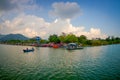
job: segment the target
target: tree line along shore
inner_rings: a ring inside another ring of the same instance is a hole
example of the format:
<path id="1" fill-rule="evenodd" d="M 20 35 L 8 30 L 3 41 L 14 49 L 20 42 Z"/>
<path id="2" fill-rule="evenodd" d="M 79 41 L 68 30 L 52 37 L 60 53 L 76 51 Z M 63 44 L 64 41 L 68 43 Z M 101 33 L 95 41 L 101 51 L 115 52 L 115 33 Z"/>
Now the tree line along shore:
<path id="1" fill-rule="evenodd" d="M 0 41 L 1 44 L 5 44 L 18 45 L 32 45 L 30 46 L 34 45 L 33 46 L 37 44 L 49 44 L 50 43 L 59 44 L 63 43 L 61 44 L 75 43 L 79 44 L 83 46 L 98 46 L 103 45 L 116 44 L 120 44 L 120 38 L 119 37 L 109 36 L 105 39 L 98 38 L 90 39 L 92 40 L 86 39 L 88 38 L 84 35 L 82 35 L 78 37 L 75 35 L 71 33 L 69 34 L 67 34 L 63 33 L 59 36 L 55 34 L 49 36 L 48 40 L 42 39 L 40 37 L 40 40 L 36 40 L 35 36 L 34 38 L 31 38 L 27 40 L 18 40 L 20 39 L 16 40 L 14 40 L 10 39 L 12 40 Z"/>

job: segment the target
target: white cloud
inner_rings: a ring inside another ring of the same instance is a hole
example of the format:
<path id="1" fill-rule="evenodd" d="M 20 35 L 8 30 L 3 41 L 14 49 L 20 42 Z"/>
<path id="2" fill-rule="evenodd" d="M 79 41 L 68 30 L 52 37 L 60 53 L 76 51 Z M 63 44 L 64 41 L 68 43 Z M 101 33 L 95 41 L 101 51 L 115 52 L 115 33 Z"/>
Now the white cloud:
<path id="1" fill-rule="evenodd" d="M 19 0 L 21 1 L 15 0 L 3 0 L 0 4 L 0 18 L 1 16 L 0 23 L 0 33 L 5 34 L 14 33 L 18 33 L 23 34 L 29 37 L 39 36 L 43 38 L 49 38 L 47 37 L 51 34 L 56 34 L 60 35 L 63 32 L 68 33 L 72 33 L 78 36 L 82 35 L 86 35 L 89 39 L 94 38 L 104 38 L 107 36 L 103 34 L 102 34 L 100 29 L 95 28 L 91 28 L 90 31 L 85 31 L 85 27 L 83 26 L 73 26 L 70 21 L 73 18 L 79 15 L 81 15 L 81 10 L 79 5 L 75 2 L 65 2 L 67 3 L 62 2 L 54 3 L 52 4 L 53 10 L 51 12 L 52 15 L 58 18 L 54 21 L 50 23 L 45 21 L 43 18 L 38 17 L 34 15 L 23 14 L 26 12 L 24 11 L 29 11 L 34 12 L 42 9 L 41 8 L 41 7 L 36 4 L 35 0 Z M 11 16 L 13 16 L 13 18 L 8 18 Z M 16 13 L 15 17 L 14 14 L 14 13 Z"/>
<path id="2" fill-rule="evenodd" d="M 90 31 L 91 34 L 96 34 L 97 35 L 101 34 L 101 33 L 100 29 L 97 29 L 91 28 Z"/>
<path id="3" fill-rule="evenodd" d="M 95 28 L 91 28 L 90 31 L 86 32 L 88 31 L 85 31 L 85 27 L 83 26 L 74 26 L 70 23 L 70 19 L 64 19 L 66 20 L 61 19 L 57 19 L 54 21 L 50 23 L 46 22 L 43 18 L 36 17 L 38 16 L 28 15 L 23 14 L 21 15 L 20 15 L 15 18 L 11 21 L 7 20 L 3 23 L 0 26 L 1 26 L 0 31 L 0 32 L 5 34 L 14 33 L 18 33 L 23 34 L 29 37 L 39 36 L 43 38 L 48 38 L 50 34 L 56 34 L 60 35 L 63 32 L 68 33 L 72 33 L 78 36 L 82 35 L 86 35 L 88 38 L 88 39 L 95 38 L 104 38 L 107 36 L 103 34 L 102 34 L 100 29 Z"/>
<path id="4" fill-rule="evenodd" d="M 58 17 L 62 19 L 70 19 L 76 17 L 76 16 L 81 14 L 80 7 L 76 2 L 65 2 L 67 3 L 60 2 L 56 3 L 58 2 L 54 3 L 53 2 L 53 6 L 52 4 L 53 9 L 50 13 L 54 16 Z"/>
<path id="5" fill-rule="evenodd" d="M 58 19 L 56 20 L 52 23 L 50 24 L 49 29 L 49 34 L 58 34 L 59 35 L 63 32 L 68 33 L 66 34 L 72 33 L 76 35 L 77 36 L 83 35 L 87 36 L 88 39 L 97 38 L 103 38 L 103 39 L 107 37 L 105 34 L 102 34 L 100 29 L 95 28 L 91 28 L 90 31 L 86 32 L 88 31 L 85 31 L 85 27 L 83 26 L 74 26 L 71 24 L 69 19 L 66 20 Z"/>
<path id="6" fill-rule="evenodd" d="M 11 21 L 7 20 L 3 23 L 2 22 L 0 32 L 4 34 L 15 33 L 20 33 L 25 35 L 29 37 L 31 37 L 39 35 L 42 37 L 46 36 L 45 35 L 46 30 L 49 24 L 50 23 L 45 22 L 43 18 L 39 18 L 35 16 L 31 15 L 27 15 L 24 14 L 20 15 L 15 18 Z"/>

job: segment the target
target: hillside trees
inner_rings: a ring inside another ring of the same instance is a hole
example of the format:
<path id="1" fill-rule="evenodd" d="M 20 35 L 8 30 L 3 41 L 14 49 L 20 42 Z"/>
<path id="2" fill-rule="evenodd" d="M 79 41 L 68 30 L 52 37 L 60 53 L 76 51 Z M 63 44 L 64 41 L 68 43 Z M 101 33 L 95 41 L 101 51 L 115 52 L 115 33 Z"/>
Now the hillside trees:
<path id="1" fill-rule="evenodd" d="M 50 41 L 48 42 L 60 43 L 60 40 L 56 34 L 52 34 L 54 35 L 50 35 L 48 39 Z"/>
<path id="2" fill-rule="evenodd" d="M 78 38 L 73 34 L 69 34 L 65 37 L 65 41 L 63 42 L 67 43 L 71 43 L 74 42 L 74 43 L 78 42 Z"/>

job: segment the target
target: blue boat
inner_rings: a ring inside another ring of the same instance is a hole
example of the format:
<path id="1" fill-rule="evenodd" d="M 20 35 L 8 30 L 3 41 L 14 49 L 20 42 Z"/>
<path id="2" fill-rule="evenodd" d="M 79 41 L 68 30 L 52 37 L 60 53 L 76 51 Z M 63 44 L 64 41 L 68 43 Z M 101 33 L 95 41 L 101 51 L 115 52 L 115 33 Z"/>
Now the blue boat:
<path id="1" fill-rule="evenodd" d="M 33 52 L 34 50 L 34 48 L 30 49 L 26 48 L 28 49 L 23 49 L 23 52 Z"/>

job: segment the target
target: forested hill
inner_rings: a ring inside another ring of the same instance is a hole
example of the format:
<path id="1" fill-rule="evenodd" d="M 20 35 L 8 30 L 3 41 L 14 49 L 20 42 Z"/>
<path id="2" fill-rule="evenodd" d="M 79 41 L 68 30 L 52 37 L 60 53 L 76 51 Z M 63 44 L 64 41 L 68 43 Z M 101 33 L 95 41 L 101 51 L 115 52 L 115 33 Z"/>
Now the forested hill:
<path id="1" fill-rule="evenodd" d="M 12 34 L 4 35 L 0 34 L 0 41 L 4 41 L 13 40 L 28 40 L 30 38 L 23 36 L 25 35 L 19 34 Z"/>

